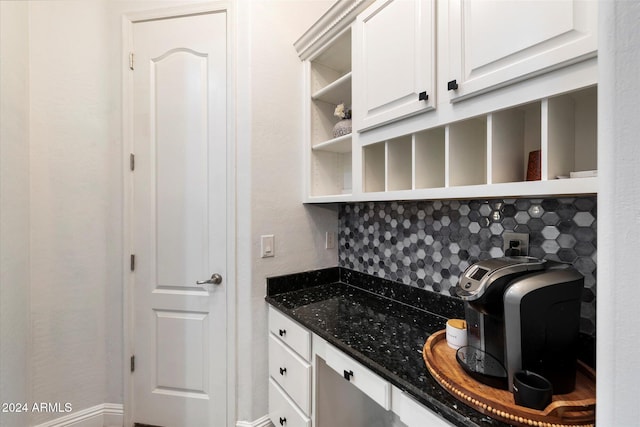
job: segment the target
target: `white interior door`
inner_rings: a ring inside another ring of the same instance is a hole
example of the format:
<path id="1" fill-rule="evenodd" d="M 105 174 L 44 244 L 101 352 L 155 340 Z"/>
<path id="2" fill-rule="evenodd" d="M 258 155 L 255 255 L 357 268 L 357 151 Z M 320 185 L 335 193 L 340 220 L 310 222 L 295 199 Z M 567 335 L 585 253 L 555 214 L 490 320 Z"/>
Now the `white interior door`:
<path id="1" fill-rule="evenodd" d="M 133 133 L 135 160 L 133 199 L 133 243 L 135 256 L 133 349 L 135 353 L 135 370 L 133 374 L 134 422 L 166 427 L 191 426 L 226 426 L 227 369 L 226 332 L 226 210 L 227 40 L 226 13 L 220 12 L 145 21 L 134 23 L 132 33 L 135 62 L 133 73 Z M 196 284 L 210 278 L 212 283 Z"/>

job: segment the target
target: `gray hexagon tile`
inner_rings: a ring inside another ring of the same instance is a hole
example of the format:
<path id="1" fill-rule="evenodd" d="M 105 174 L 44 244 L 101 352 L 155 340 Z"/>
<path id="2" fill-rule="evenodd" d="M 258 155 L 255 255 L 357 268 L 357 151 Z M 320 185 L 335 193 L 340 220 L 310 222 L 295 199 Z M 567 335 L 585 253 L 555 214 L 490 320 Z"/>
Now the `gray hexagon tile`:
<path id="1" fill-rule="evenodd" d="M 585 289 L 583 293 L 581 331 L 595 335 L 595 319 L 597 259 L 597 197 L 568 198 L 484 200 L 349 203 L 341 205 L 339 213 L 339 266 L 389 279 L 405 285 L 415 286 L 431 291 L 455 296 L 454 290 L 460 276 L 467 267 L 479 260 L 503 256 L 502 241 L 503 232 L 528 232 L 530 239 L 530 255 L 552 260 L 572 263 L 585 277 Z"/>

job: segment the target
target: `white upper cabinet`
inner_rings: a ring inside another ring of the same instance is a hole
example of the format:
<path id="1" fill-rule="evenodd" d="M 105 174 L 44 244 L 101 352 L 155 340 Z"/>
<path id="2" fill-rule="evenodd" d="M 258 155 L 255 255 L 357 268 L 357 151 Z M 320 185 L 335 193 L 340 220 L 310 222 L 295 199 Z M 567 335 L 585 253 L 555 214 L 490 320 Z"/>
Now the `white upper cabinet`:
<path id="1" fill-rule="evenodd" d="M 547 72 L 597 55 L 597 2 L 589 0 L 552 0 L 548 1 L 532 0 L 511 1 L 497 0 L 449 0 L 449 15 L 450 75 L 444 76 L 453 102 Z"/>
<path id="2" fill-rule="evenodd" d="M 295 44 L 304 69 L 304 202 L 318 203 L 353 201 L 535 196 L 597 193 L 597 109 L 597 0 L 338 0 Z M 353 110 L 353 133 L 340 136 L 334 133 L 336 104 L 343 102 Z M 529 182 L 527 171 L 530 156 L 540 159 L 540 177 Z"/>
<path id="3" fill-rule="evenodd" d="M 433 0 L 378 0 L 357 17 L 354 28 L 353 77 L 354 92 L 353 105 L 354 128 L 359 131 L 366 130 L 405 117 L 433 109 L 435 105 L 435 13 Z"/>

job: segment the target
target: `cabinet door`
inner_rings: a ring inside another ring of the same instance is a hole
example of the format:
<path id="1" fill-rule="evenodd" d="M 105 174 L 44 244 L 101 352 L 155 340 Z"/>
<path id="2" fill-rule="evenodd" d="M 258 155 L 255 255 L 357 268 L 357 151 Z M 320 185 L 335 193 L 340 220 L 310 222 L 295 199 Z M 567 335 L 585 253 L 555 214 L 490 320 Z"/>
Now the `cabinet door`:
<path id="1" fill-rule="evenodd" d="M 512 1 L 496 0 L 449 0 L 449 7 L 450 75 L 445 77 L 452 102 L 497 88 L 595 56 L 597 52 L 597 2 L 584 0 L 551 0 L 547 1 L 531 0 Z"/>
<path id="2" fill-rule="evenodd" d="M 361 131 L 398 119 L 433 109 L 435 105 L 434 15 L 434 0 L 379 0 L 358 16 L 355 24 L 353 62 L 354 105 L 353 114 L 356 130 Z"/>

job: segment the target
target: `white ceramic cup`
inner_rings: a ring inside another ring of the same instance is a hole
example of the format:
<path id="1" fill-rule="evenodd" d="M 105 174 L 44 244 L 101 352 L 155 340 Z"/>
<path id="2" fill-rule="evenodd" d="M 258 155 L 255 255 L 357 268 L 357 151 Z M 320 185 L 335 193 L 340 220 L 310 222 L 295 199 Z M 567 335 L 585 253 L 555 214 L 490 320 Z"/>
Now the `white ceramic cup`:
<path id="1" fill-rule="evenodd" d="M 456 350 L 462 347 L 467 345 L 466 321 L 461 319 L 448 319 L 446 326 L 446 338 L 448 346 Z"/>

